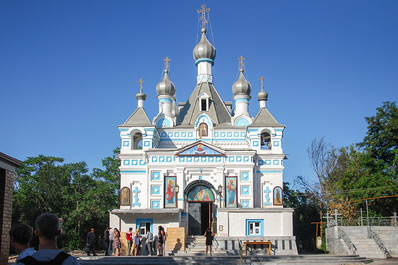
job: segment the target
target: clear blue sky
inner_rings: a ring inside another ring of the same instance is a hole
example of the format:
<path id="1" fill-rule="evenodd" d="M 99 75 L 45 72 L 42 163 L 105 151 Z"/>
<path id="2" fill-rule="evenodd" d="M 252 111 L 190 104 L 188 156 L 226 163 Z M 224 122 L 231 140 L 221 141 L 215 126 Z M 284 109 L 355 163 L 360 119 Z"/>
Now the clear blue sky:
<path id="1" fill-rule="evenodd" d="M 144 79 L 144 91 L 148 96 L 144 106 L 151 119 L 157 114 L 156 84 L 160 81 L 165 56 L 171 57 L 170 77 L 176 86 L 178 102 L 185 102 L 195 86 L 197 70 L 191 55 L 199 34 L 197 9 L 204 3 L 211 9 L 210 18 L 212 30 L 208 37 L 218 51 L 213 71 L 216 87 L 224 101 L 233 101 L 231 88 L 238 76 L 238 56 L 243 55 L 246 59 L 246 76 L 252 85 L 251 113 L 254 117 L 259 109 L 257 94 L 260 88 L 259 77 L 265 76 L 265 89 L 269 93 L 268 108 L 281 124 L 286 125 L 283 148 L 289 159 L 285 163 L 285 180 L 291 182 L 297 174 L 314 179 L 306 151 L 313 139 L 325 136 L 326 141 L 337 147 L 347 146 L 362 140 L 365 135 L 367 125 L 363 117 L 375 115 L 375 109 L 385 101 L 398 101 L 398 0 L 369 0 L 259 1 L 103 1 L 99 0 L 69 1 L 40 0 L 32 1 L 2 0 L 0 4 L 0 127 L 0 151 L 21 160 L 40 154 L 64 157 L 67 162 L 86 161 L 90 169 L 101 166 L 101 159 L 111 154 L 113 149 L 120 145 L 119 133 L 116 126 L 123 123 L 137 107 L 136 94 L 139 89 L 138 79 Z"/>

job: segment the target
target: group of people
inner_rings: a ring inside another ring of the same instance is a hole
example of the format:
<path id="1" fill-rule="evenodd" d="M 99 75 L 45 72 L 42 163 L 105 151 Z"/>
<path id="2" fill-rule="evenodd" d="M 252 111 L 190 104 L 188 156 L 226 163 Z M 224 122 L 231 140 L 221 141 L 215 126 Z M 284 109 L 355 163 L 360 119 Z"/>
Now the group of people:
<path id="1" fill-rule="evenodd" d="M 125 236 L 127 241 L 127 253 L 130 257 L 130 255 L 137 256 L 140 250 L 146 250 L 149 256 L 157 250 L 159 256 L 164 256 L 164 246 L 166 239 L 166 234 L 164 228 L 160 225 L 158 235 L 153 235 L 149 229 L 148 229 L 146 234 L 144 236 L 140 235 L 138 229 L 134 234 L 131 226 Z M 106 248 L 105 255 L 108 256 L 112 255 L 116 256 L 120 256 L 121 244 L 120 239 L 121 235 L 120 231 L 116 228 L 107 227 L 107 228 L 104 232 L 104 240 L 107 246 Z M 90 255 L 91 246 L 90 243 L 90 231 L 87 237 L 87 254 Z M 94 249 L 93 255 L 95 255 L 95 251 Z"/>
<path id="2" fill-rule="evenodd" d="M 39 264 L 44 261 L 46 264 L 67 265 L 75 265 L 80 264 L 76 258 L 58 249 L 57 244 L 57 238 L 61 233 L 61 229 L 59 219 L 55 214 L 45 213 L 35 219 L 35 229 L 25 224 L 18 224 L 13 226 L 9 232 L 11 241 L 11 245 L 18 255 L 16 262 L 17 265 L 22 265 Z M 30 244 L 34 234 L 34 236 L 38 238 L 39 247 L 37 252 Z"/>
<path id="3" fill-rule="evenodd" d="M 24 224 L 18 224 L 13 226 L 9 232 L 11 241 L 12 248 L 17 252 L 18 256 L 16 261 L 16 265 L 22 265 L 39 264 L 43 262 L 60 265 L 73 265 L 80 264 L 76 258 L 58 249 L 57 244 L 57 239 L 61 233 L 61 229 L 59 219 L 55 214 L 45 213 L 36 218 L 34 232 L 31 226 Z M 141 236 L 137 230 L 133 236 L 133 228 L 129 228 L 129 230 L 126 234 L 126 239 L 128 243 L 128 256 L 133 248 L 133 255 L 137 256 L 141 246 L 145 247 L 149 255 L 156 251 L 156 245 L 157 247 L 158 256 L 164 256 L 164 246 L 167 237 L 163 226 L 158 226 L 158 236 L 155 236 L 148 230 L 145 236 Z M 105 255 L 112 255 L 113 251 L 115 256 L 120 256 L 121 243 L 120 238 L 120 231 L 116 228 L 112 229 L 109 226 L 104 233 L 104 238 L 107 245 Z M 92 252 L 96 257 L 95 246 L 95 229 L 91 228 L 87 235 L 86 248 L 88 256 Z M 204 235 L 206 238 L 206 256 L 210 248 L 210 256 L 213 252 L 211 247 L 214 235 L 209 228 Z M 37 252 L 31 245 L 33 235 L 38 239 L 39 247 Z"/>

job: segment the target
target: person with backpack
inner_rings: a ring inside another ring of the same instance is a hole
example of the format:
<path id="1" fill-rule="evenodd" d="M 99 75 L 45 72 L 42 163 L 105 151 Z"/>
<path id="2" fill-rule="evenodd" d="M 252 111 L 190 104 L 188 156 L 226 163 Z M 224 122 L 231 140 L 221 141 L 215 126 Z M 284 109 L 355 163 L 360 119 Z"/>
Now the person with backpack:
<path id="1" fill-rule="evenodd" d="M 35 253 L 20 260 L 16 265 L 42 265 L 46 264 L 57 265 L 78 265 L 80 264 L 76 258 L 58 249 L 57 242 L 57 238 L 61 233 L 60 223 L 57 215 L 49 213 L 43 213 L 36 219 L 35 224 L 36 229 L 34 233 L 39 239 L 40 249 Z"/>
<path id="2" fill-rule="evenodd" d="M 9 232 L 11 241 L 11 245 L 13 249 L 17 252 L 18 256 L 16 260 L 16 263 L 20 260 L 27 256 L 30 256 L 35 252 L 34 249 L 29 247 L 29 243 L 31 239 L 33 234 L 32 227 L 29 226 L 25 224 L 20 223 L 13 226 Z"/>

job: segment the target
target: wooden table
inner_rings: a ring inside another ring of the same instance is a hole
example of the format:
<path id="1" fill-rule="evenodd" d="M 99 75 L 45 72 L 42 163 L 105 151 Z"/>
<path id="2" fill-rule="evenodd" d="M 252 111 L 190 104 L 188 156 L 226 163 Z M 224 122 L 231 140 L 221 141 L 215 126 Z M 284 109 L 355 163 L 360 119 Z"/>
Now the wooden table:
<path id="1" fill-rule="evenodd" d="M 245 254 L 246 256 L 247 254 L 247 249 L 248 245 L 268 245 L 268 255 L 271 255 L 271 241 L 257 241 L 255 242 L 244 242 Z"/>

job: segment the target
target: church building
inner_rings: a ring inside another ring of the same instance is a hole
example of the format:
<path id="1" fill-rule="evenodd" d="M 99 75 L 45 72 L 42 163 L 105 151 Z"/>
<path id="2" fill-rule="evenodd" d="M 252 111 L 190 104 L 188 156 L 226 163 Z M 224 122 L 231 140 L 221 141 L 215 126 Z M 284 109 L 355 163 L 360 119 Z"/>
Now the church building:
<path id="1" fill-rule="evenodd" d="M 166 230 L 173 228 L 182 228 L 186 236 L 195 235 L 202 235 L 209 226 L 225 249 L 236 248 L 231 243 L 237 239 L 245 241 L 271 241 L 277 250 L 276 254 L 298 254 L 293 233 L 293 209 L 283 207 L 283 176 L 285 155 L 283 151 L 283 134 L 285 127 L 277 121 L 267 108 L 268 93 L 264 89 L 264 80 L 261 76 L 257 97 L 259 106 L 257 115 L 253 116 L 249 113 L 249 103 L 251 98 L 252 86 L 244 74 L 244 57 L 240 57 L 240 74 L 237 80 L 231 80 L 233 97 L 234 102 L 223 101 L 214 84 L 212 70 L 216 56 L 216 49 L 207 38 L 207 17 L 210 10 L 203 5 L 198 11 L 202 19 L 201 40 L 193 50 L 194 62 L 197 68 L 196 85 L 186 102 L 176 102 L 177 87 L 172 82 L 169 75 L 169 66 L 170 58 L 166 57 L 162 81 L 157 84 L 156 90 L 159 107 L 159 113 L 151 119 L 146 113 L 144 103 L 146 98 L 140 78 L 140 91 L 136 95 L 138 107 L 125 122 L 118 126 L 121 139 L 120 159 L 121 163 L 120 170 L 121 181 L 120 194 L 120 208 L 112 210 L 110 216 L 110 225 L 126 232 L 130 226 L 136 229 L 143 235 L 149 230 L 156 235 L 159 226 L 163 226 Z"/>

